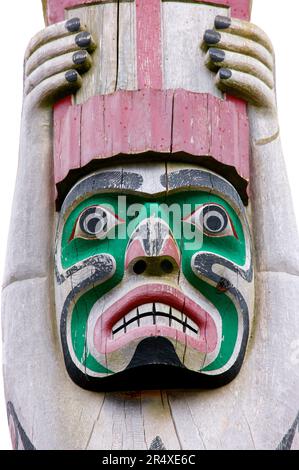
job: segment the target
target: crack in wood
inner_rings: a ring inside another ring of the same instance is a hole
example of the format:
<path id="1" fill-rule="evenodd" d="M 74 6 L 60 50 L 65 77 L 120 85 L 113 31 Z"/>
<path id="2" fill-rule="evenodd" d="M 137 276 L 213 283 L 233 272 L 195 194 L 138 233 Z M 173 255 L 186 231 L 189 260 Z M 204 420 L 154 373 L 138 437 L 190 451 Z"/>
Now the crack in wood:
<path id="1" fill-rule="evenodd" d="M 104 396 L 99 412 L 96 419 L 95 420 L 92 427 L 89 437 L 87 441 L 85 448 L 86 451 L 89 445 L 95 429 L 95 427 L 100 418 L 101 413 L 106 399 L 106 394 L 105 392 Z"/>

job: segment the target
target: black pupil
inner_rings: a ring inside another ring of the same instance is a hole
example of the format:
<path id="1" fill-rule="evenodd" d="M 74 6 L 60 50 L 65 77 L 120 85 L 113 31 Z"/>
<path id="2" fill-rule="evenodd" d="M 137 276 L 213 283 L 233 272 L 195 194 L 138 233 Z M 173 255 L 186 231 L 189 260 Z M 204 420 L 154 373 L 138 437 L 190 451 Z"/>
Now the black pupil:
<path id="1" fill-rule="evenodd" d="M 207 206 L 209 207 L 205 207 L 204 212 L 203 210 L 204 224 L 205 228 L 212 233 L 219 233 L 223 231 L 227 226 L 228 222 L 228 217 L 225 211 L 221 208 L 217 206 Z"/>
<path id="2" fill-rule="evenodd" d="M 95 218 L 90 219 L 87 224 L 87 228 L 89 233 L 96 233 L 102 230 L 103 221 L 99 218 L 97 217 L 93 217 Z"/>
<path id="3" fill-rule="evenodd" d="M 214 215 L 207 218 L 207 228 L 212 231 L 219 231 L 222 227 L 222 220 L 217 216 Z"/>
<path id="4" fill-rule="evenodd" d="M 91 235 L 99 234 L 107 229 L 107 213 L 97 208 L 90 208 L 85 212 L 81 218 L 80 222 L 80 226 L 83 231 L 88 234 Z"/>

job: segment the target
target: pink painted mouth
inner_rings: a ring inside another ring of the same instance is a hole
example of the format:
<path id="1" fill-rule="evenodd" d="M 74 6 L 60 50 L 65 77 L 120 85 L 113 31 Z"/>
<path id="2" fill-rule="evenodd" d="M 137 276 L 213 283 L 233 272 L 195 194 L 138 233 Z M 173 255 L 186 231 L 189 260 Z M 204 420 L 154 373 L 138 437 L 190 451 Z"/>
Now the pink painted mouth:
<path id="1" fill-rule="evenodd" d="M 160 336 L 170 338 L 198 351 L 202 353 L 210 353 L 215 350 L 218 341 L 216 324 L 210 314 L 186 296 L 179 290 L 167 285 L 159 284 L 151 284 L 135 288 L 106 310 L 97 321 L 94 330 L 94 346 L 100 354 L 104 354 L 111 353 L 120 349 L 131 342 L 141 338 L 145 338 L 153 336 Z M 190 336 L 187 328 L 185 332 L 170 326 L 156 324 L 141 326 L 131 329 L 115 339 L 112 332 L 114 326 L 130 312 L 135 309 L 143 305 L 152 303 L 161 303 L 179 311 L 199 327 L 198 337 Z"/>

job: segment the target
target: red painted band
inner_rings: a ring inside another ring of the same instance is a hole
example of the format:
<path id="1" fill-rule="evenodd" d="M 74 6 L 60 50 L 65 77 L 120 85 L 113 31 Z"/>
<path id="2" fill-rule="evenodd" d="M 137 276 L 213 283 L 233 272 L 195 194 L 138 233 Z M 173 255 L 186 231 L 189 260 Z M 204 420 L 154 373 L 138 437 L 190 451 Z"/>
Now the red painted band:
<path id="1" fill-rule="evenodd" d="M 119 91 L 110 95 L 97 95 L 82 105 L 67 107 L 67 101 L 55 108 L 55 137 L 54 141 L 55 179 L 56 183 L 62 182 L 71 169 L 82 168 L 94 159 L 108 159 L 117 155 L 134 155 L 150 152 L 173 154 L 181 152 L 195 156 L 209 156 L 221 163 L 235 168 L 239 175 L 245 180 L 249 180 L 249 131 L 248 120 L 243 108 L 239 109 L 234 102 L 220 99 L 208 94 L 195 93 L 180 89 L 176 90 L 157 90 L 148 89 L 140 91 Z"/>

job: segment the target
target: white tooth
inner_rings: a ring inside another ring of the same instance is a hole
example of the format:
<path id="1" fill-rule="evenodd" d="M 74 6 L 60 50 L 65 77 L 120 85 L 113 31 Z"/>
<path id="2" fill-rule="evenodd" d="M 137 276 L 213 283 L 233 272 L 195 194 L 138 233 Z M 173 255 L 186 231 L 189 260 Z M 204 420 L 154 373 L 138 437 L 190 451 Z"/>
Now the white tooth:
<path id="1" fill-rule="evenodd" d="M 156 324 L 158 325 L 165 326 L 169 326 L 169 318 L 167 317 L 160 316 L 158 313 L 156 316 Z"/>
<path id="2" fill-rule="evenodd" d="M 161 303 L 155 303 L 156 309 L 157 314 L 162 313 L 164 313 L 168 315 L 169 313 L 169 306 L 166 305 Z"/>
<path id="3" fill-rule="evenodd" d="M 188 318 L 187 317 L 187 322 L 189 326 L 194 329 L 198 332 L 198 328 L 197 324 Z"/>
<path id="4" fill-rule="evenodd" d="M 123 329 L 119 331 L 115 334 L 113 334 L 113 340 L 115 340 L 124 335 L 124 329 Z"/>
<path id="5" fill-rule="evenodd" d="M 133 329 L 139 328 L 138 327 L 138 325 L 137 320 L 131 323 L 126 326 L 126 330 L 127 332 Z"/>
<path id="6" fill-rule="evenodd" d="M 126 315 L 125 320 L 126 318 L 126 323 L 132 319 L 137 317 L 137 308 L 134 309 Z"/>
<path id="7" fill-rule="evenodd" d="M 172 317 L 176 318 L 180 321 L 183 321 L 183 314 L 179 311 L 176 309 L 172 309 L 171 312 Z M 179 331 L 183 331 L 183 325 L 180 323 L 174 320 L 172 320 L 171 325 L 171 327 Z"/>
<path id="8" fill-rule="evenodd" d="M 123 326 L 123 319 L 122 319 L 116 323 L 113 327 L 113 331 L 114 331 L 120 327 Z"/>
<path id="9" fill-rule="evenodd" d="M 139 314 L 150 313 L 154 312 L 153 311 L 153 304 L 151 303 L 147 304 L 145 304 L 141 306 L 138 307 Z"/>
<path id="10" fill-rule="evenodd" d="M 182 324 L 177 322 L 173 322 L 172 327 L 179 331 L 183 332 L 183 326 Z"/>
<path id="11" fill-rule="evenodd" d="M 154 324 L 154 319 L 153 315 L 148 315 L 150 316 L 140 318 L 140 327 L 151 326 Z"/>
<path id="12" fill-rule="evenodd" d="M 183 314 L 179 311 L 176 309 L 172 309 L 172 316 L 176 318 L 181 321 L 183 321 Z M 175 323 L 177 323 L 176 321 Z"/>

